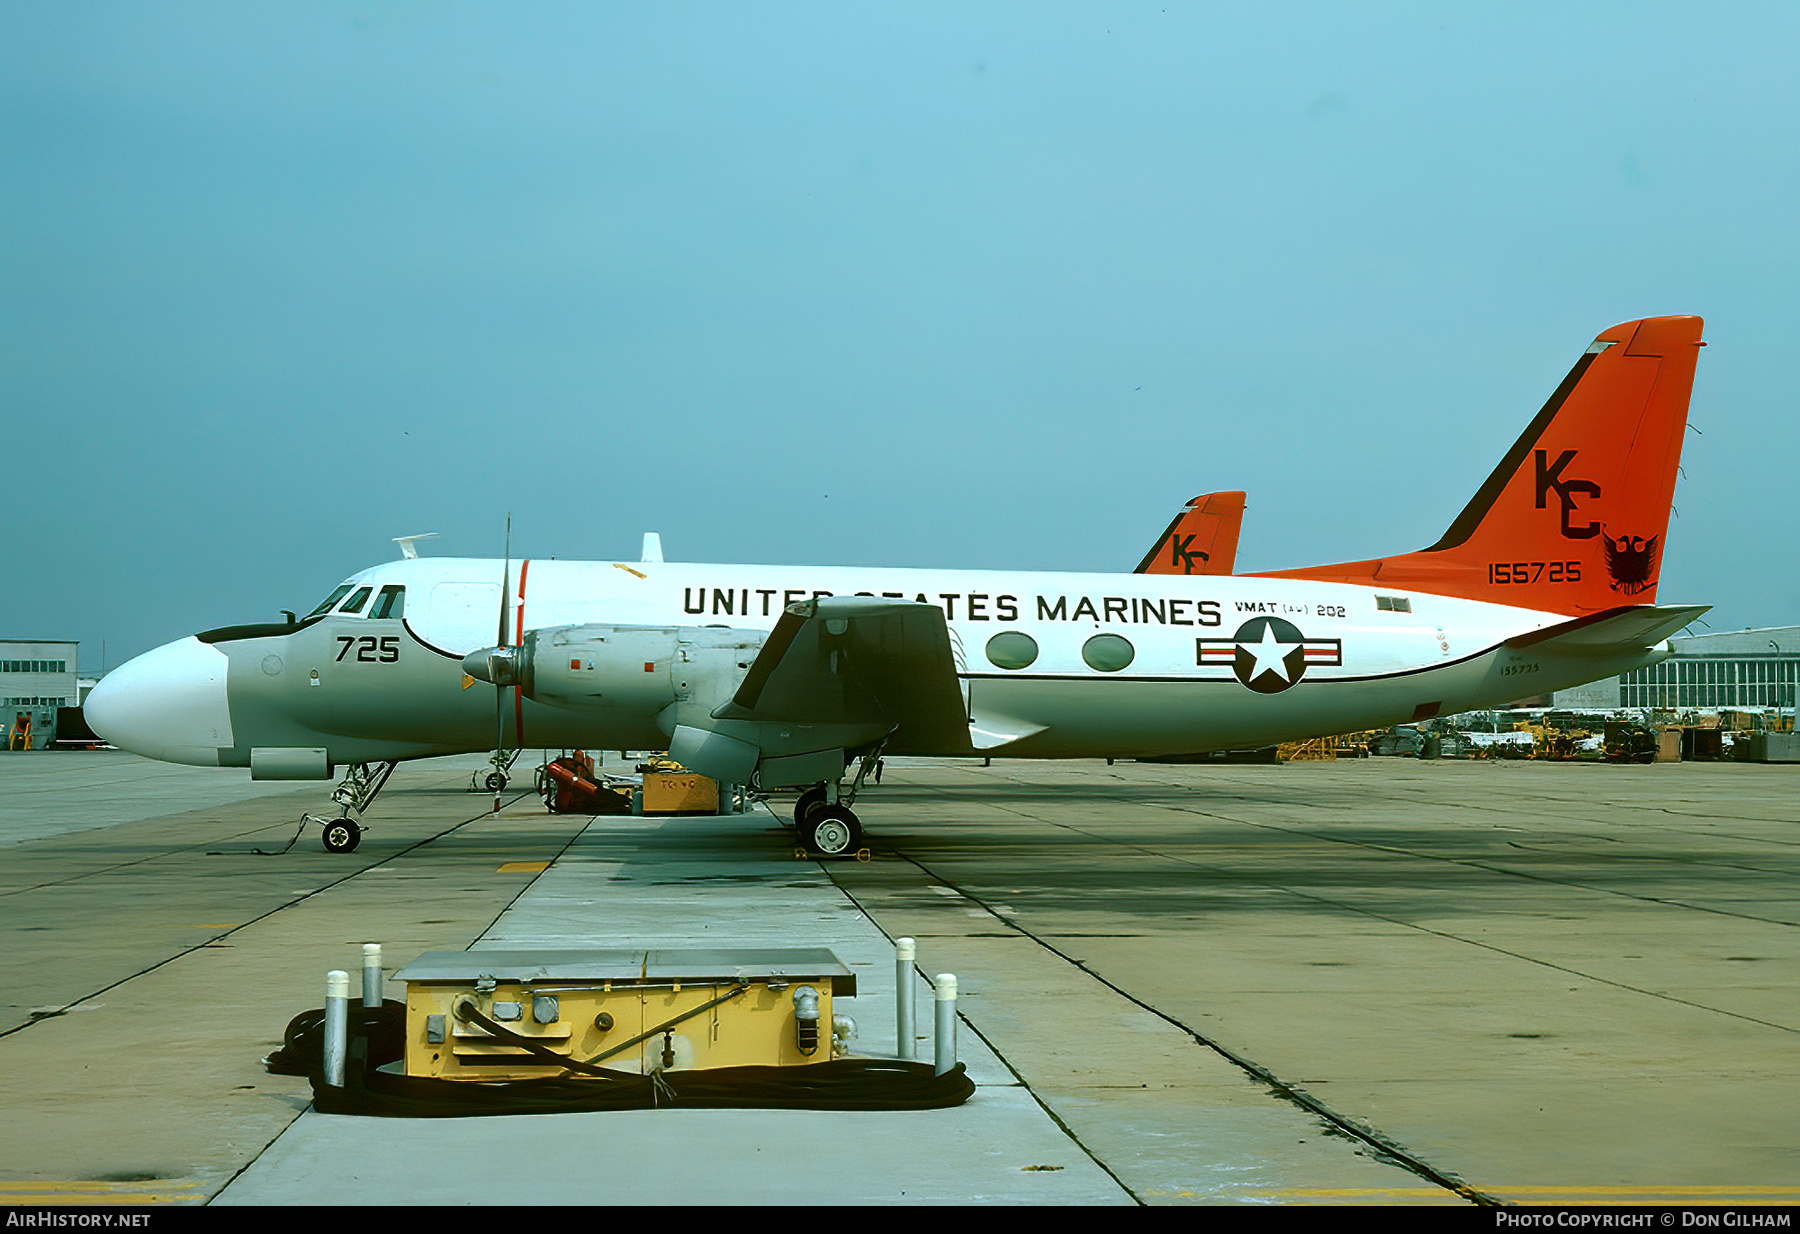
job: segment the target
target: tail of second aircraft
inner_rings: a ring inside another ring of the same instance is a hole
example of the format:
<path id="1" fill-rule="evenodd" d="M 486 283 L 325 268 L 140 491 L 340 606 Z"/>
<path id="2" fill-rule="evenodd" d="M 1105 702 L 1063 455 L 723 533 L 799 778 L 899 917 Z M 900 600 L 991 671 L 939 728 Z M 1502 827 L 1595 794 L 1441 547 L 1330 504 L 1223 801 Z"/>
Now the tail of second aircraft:
<path id="1" fill-rule="evenodd" d="M 1136 568 L 1133 573 L 1199 575 L 1230 575 L 1233 571 L 1246 498 L 1245 491 L 1229 491 L 1202 495 L 1190 500 L 1176 516 Z"/>
<path id="2" fill-rule="evenodd" d="M 1456 596 L 1574 615 L 1654 601 L 1703 322 L 1699 317 L 1679 316 L 1628 322 L 1601 333 L 1439 541 L 1420 551 L 1382 559 L 1267 573 L 1268 577 L 1313 578 Z"/>

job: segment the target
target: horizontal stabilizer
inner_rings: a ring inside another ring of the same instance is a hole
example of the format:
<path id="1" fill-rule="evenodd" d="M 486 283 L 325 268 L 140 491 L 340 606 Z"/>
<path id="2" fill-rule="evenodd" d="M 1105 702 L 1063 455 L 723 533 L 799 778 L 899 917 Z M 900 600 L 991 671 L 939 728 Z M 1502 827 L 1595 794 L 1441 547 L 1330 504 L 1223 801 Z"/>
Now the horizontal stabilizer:
<path id="1" fill-rule="evenodd" d="M 1642 605 L 1620 607 L 1550 626 L 1507 640 L 1507 646 L 1516 650 L 1529 648 L 1536 653 L 1600 656 L 1654 647 L 1711 609 L 1708 605 L 1680 606 Z"/>

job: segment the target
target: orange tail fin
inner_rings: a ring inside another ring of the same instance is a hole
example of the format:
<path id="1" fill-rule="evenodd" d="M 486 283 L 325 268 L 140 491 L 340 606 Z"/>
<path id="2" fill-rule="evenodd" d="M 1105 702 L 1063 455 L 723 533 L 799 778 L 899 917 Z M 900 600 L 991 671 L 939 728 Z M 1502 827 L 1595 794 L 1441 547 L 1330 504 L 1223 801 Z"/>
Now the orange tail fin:
<path id="1" fill-rule="evenodd" d="M 1242 490 L 1202 495 L 1189 501 L 1133 572 L 1150 574 L 1229 575 L 1233 571 L 1246 496 Z"/>
<path id="2" fill-rule="evenodd" d="M 1437 544 L 1420 551 L 1377 560 L 1273 572 L 1265 576 L 1350 582 L 1475 599 L 1574 615 L 1654 601 L 1703 322 L 1698 316 L 1648 318 L 1619 325 L 1600 334 Z"/>

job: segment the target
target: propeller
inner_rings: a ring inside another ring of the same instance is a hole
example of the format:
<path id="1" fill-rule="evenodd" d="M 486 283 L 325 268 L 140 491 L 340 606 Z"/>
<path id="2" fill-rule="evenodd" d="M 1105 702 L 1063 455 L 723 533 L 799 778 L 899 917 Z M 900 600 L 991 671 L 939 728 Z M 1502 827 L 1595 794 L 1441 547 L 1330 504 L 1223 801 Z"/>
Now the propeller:
<path id="1" fill-rule="evenodd" d="M 504 775 L 506 744 L 504 709 L 507 688 L 519 685 L 519 648 L 509 643 L 508 628 L 510 621 L 510 543 L 511 515 L 509 511 L 506 522 L 505 551 L 501 580 L 501 595 L 495 646 L 473 652 L 463 658 L 462 668 L 469 676 L 492 683 L 495 687 L 496 743 L 493 761 L 497 775 Z M 495 787 L 495 811 L 500 810 L 501 788 Z"/>
<path id="2" fill-rule="evenodd" d="M 505 531 L 503 565 L 501 580 L 501 598 L 496 643 L 497 647 L 509 647 L 508 630 L 510 614 L 510 539 L 511 515 L 508 511 Z M 506 687 L 496 683 L 496 752 L 494 756 L 496 771 L 502 767 L 506 747 L 505 736 L 504 707 Z M 516 654 L 509 654 L 510 666 L 514 670 L 510 675 L 517 686 Z M 498 813 L 501 801 L 500 789 L 496 788 L 494 810 Z"/>

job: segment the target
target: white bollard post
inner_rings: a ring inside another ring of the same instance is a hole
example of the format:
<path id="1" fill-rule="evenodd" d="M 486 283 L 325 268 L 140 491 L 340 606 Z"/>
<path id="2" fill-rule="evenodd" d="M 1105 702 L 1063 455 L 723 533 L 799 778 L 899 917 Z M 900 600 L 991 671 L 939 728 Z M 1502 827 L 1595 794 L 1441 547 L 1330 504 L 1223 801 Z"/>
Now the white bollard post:
<path id="1" fill-rule="evenodd" d="M 340 1088 L 344 1086 L 347 1051 L 347 1036 L 349 989 L 349 974 L 343 970 L 331 970 L 327 977 L 323 1052 L 325 1081 L 329 1086 Z"/>
<path id="2" fill-rule="evenodd" d="M 913 1062 L 917 1058 L 916 1039 L 915 987 L 914 965 L 916 946 L 914 938 L 902 937 L 895 940 L 896 968 L 896 1032 L 897 1058 Z"/>
<path id="3" fill-rule="evenodd" d="M 365 1009 L 379 1009 L 383 1002 L 383 977 L 381 953 L 381 945 L 377 943 L 364 943 L 363 950 L 362 1004 Z"/>
<path id="4" fill-rule="evenodd" d="M 951 1070 L 957 1062 L 956 1019 L 957 980 L 955 975 L 946 973 L 937 975 L 935 986 L 936 1013 L 935 1034 L 935 1073 L 941 1075 Z"/>

